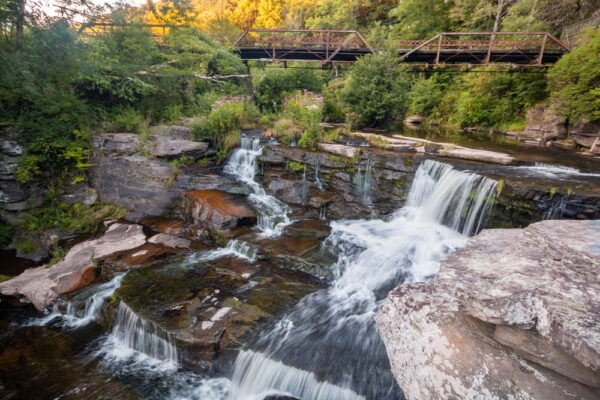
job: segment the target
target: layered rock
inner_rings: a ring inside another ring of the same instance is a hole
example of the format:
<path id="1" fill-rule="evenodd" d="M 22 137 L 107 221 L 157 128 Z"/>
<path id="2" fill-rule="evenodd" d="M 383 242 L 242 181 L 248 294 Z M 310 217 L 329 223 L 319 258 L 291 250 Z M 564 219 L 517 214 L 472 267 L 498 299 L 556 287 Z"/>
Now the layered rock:
<path id="1" fill-rule="evenodd" d="M 552 107 L 544 105 L 538 105 L 529 110 L 527 114 L 527 120 L 528 124 L 522 134 L 524 138 L 540 142 L 544 142 L 562 139 L 566 139 L 568 130 L 567 128 L 568 124 L 566 118 L 558 116 Z"/>
<path id="2" fill-rule="evenodd" d="M 593 399 L 600 397 L 600 312 L 600 221 L 543 221 L 522 229 L 500 230 L 485 230 L 469 240 L 465 248 L 457 251 L 442 261 L 440 270 L 434 282 L 402 285 L 391 292 L 375 318 L 391 362 L 393 372 L 408 399 L 455 399 L 483 397 L 487 399 L 562 399 L 566 398 Z"/>
<path id="3" fill-rule="evenodd" d="M 62 294 L 72 292 L 89 284 L 98 276 L 97 261 L 119 252 L 137 248 L 146 243 L 146 237 L 142 231 L 142 226 L 113 223 L 102 237 L 80 243 L 71 248 L 65 257 L 55 265 L 28 269 L 18 276 L 0 284 L 0 295 L 18 299 L 23 303 L 31 303 L 39 310 L 43 310 Z"/>
<path id="4" fill-rule="evenodd" d="M 215 153 L 208 150 L 208 143 L 204 142 L 194 142 L 188 134 L 181 134 L 177 128 L 184 130 L 189 129 L 184 127 L 167 127 L 164 135 L 157 134 L 151 135 L 144 141 L 140 135 L 125 133 L 106 133 L 92 137 L 93 148 L 96 152 L 105 153 L 112 153 L 129 154 L 142 153 L 162 158 L 173 158 L 183 156 L 191 156 L 195 158 L 200 158 Z"/>
<path id="5" fill-rule="evenodd" d="M 578 144 L 584 147 L 591 148 L 598 137 L 600 137 L 600 121 L 590 121 L 586 119 L 582 118 L 574 123 L 569 132 L 570 137 Z"/>
<path id="6" fill-rule="evenodd" d="M 249 204 L 245 196 L 242 195 L 232 194 L 216 190 L 196 190 L 186 192 L 182 197 L 181 211 L 183 219 L 195 225 L 201 226 L 217 231 L 256 224 L 257 216 L 256 212 Z"/>

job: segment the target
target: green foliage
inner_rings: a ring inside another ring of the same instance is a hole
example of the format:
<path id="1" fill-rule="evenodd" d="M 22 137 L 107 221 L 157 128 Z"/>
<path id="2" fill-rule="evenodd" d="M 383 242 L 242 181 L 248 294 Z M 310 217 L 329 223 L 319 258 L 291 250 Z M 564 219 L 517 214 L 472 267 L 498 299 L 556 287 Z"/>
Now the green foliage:
<path id="1" fill-rule="evenodd" d="M 352 67 L 343 87 L 340 92 L 340 96 L 350 112 L 349 117 L 352 124 L 358 127 L 370 127 L 387 125 L 392 119 L 400 119 L 404 117 L 408 104 L 408 95 L 411 79 L 409 74 L 404 66 L 399 66 L 395 57 L 391 54 L 379 54 L 375 55 L 368 55 L 358 60 Z"/>
<path id="2" fill-rule="evenodd" d="M 582 117 L 592 120 L 600 119 L 600 28 L 593 32 L 589 32 L 587 41 L 576 48 L 570 53 L 564 56 L 552 67 L 548 73 L 552 89 L 552 99 L 557 105 L 557 111 L 573 122 Z"/>
<path id="3" fill-rule="evenodd" d="M 307 19 L 306 26 L 309 29 L 342 29 L 349 30 L 357 28 L 357 23 L 350 3 L 346 0 L 324 0 L 314 9 L 314 16 Z"/>
<path id="4" fill-rule="evenodd" d="M 192 126 L 192 132 L 197 140 L 207 140 L 211 142 L 213 146 L 217 148 L 219 152 L 219 158 L 222 159 L 226 157 L 229 150 L 236 146 L 239 142 L 241 134 L 240 129 L 249 123 L 250 119 L 258 116 L 258 110 L 254 104 L 247 98 L 243 96 L 237 96 L 235 97 L 226 97 L 218 101 L 214 104 L 210 114 L 198 118 Z"/>
<path id="5" fill-rule="evenodd" d="M 293 161 L 287 161 L 286 166 L 287 164 L 288 169 L 294 172 L 300 172 L 304 171 L 305 167 L 305 165 L 301 163 Z"/>
<path id="6" fill-rule="evenodd" d="M 412 87 L 409 96 L 410 101 L 409 110 L 410 114 L 416 114 L 427 117 L 432 113 L 435 108 L 439 106 L 443 99 L 447 83 L 443 76 L 443 75 L 436 74 L 427 79 L 420 79 L 415 82 Z"/>
<path id="7" fill-rule="evenodd" d="M 523 119 L 527 109 L 541 101 L 547 97 L 545 73 L 523 73 L 500 72 L 488 73 L 483 67 L 473 73 L 465 74 L 454 88 L 458 94 L 454 100 L 455 104 L 452 116 L 454 122 L 461 126 L 482 127 L 503 127 L 515 121 Z"/>
<path id="8" fill-rule="evenodd" d="M 283 101 L 284 108 L 283 115 L 297 124 L 302 132 L 298 142 L 298 146 L 306 148 L 315 148 L 323 131 L 319 124 L 322 120 L 323 116 L 323 96 L 309 91 L 305 90 L 303 91 L 298 91 L 293 95 L 286 97 Z"/>
<path id="9" fill-rule="evenodd" d="M 398 6 L 390 11 L 390 17 L 397 19 L 397 24 L 394 25 L 393 33 L 396 38 L 405 40 L 418 39 L 427 39 L 433 37 L 438 33 L 451 30 L 451 21 L 449 17 L 450 10 L 453 3 L 445 0 L 432 0 L 428 1 L 416 0 L 404 0 L 399 2 Z"/>
<path id="10" fill-rule="evenodd" d="M 12 239 L 14 233 L 14 229 L 11 225 L 7 224 L 0 220 L 0 249 L 9 245 Z"/>
<path id="11" fill-rule="evenodd" d="M 111 120 L 113 129 L 119 132 L 130 132 L 137 133 L 141 132 L 145 125 L 145 121 L 144 118 L 139 111 L 131 107 L 126 107 L 119 110 L 114 116 L 112 122 Z"/>
<path id="12" fill-rule="evenodd" d="M 282 101 L 288 95 L 298 90 L 305 89 L 314 92 L 320 92 L 324 82 L 324 77 L 321 71 L 317 72 L 313 70 L 290 68 L 288 69 L 266 69 L 264 77 L 259 81 L 255 88 L 255 96 L 257 104 L 262 111 L 280 111 L 282 107 Z"/>
<path id="13" fill-rule="evenodd" d="M 302 130 L 297 123 L 292 120 L 288 118 L 282 118 L 276 122 L 273 128 L 273 134 L 281 143 L 285 145 L 289 145 L 293 142 L 298 140 L 302 134 Z"/>
<path id="14" fill-rule="evenodd" d="M 50 197 L 48 202 L 44 207 L 32 210 L 26 214 L 24 219 L 19 224 L 20 228 L 27 231 L 40 232 L 50 228 L 58 228 L 64 232 L 88 233 L 95 232 L 98 228 L 100 222 L 104 220 L 117 219 L 123 216 L 125 209 L 111 204 L 96 204 L 92 206 L 86 206 L 80 203 L 73 204 L 60 202 Z"/>

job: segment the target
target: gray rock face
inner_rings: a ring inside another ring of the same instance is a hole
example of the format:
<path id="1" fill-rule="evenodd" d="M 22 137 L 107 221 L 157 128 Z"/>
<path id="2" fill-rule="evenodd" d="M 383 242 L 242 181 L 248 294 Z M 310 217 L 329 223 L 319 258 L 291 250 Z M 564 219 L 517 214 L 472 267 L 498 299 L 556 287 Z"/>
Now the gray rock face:
<path id="1" fill-rule="evenodd" d="M 122 133 L 110 133 L 94 136 L 92 139 L 94 150 L 105 154 L 115 153 L 123 155 L 124 154 L 128 155 L 145 152 L 150 155 L 165 158 L 170 158 L 179 157 L 185 155 L 200 158 L 208 155 L 208 143 L 204 142 L 197 142 L 183 138 L 191 135 L 178 134 L 176 128 L 189 129 L 184 127 L 167 127 L 171 129 L 166 131 L 164 135 L 160 134 L 151 135 L 146 142 L 143 142 L 141 136 L 136 134 Z M 162 132 L 159 128 L 154 130 Z"/>
<path id="2" fill-rule="evenodd" d="M 523 133 L 527 138 L 544 142 L 552 140 L 565 139 L 567 136 L 567 123 L 566 119 L 555 114 L 551 107 L 547 106 L 536 106 L 529 111 L 527 115 L 528 124 Z"/>
<path id="3" fill-rule="evenodd" d="M 194 138 L 191 128 L 185 126 L 171 125 L 161 125 L 159 126 L 153 126 L 150 128 L 151 132 L 155 135 L 166 136 L 173 139 L 178 139 L 192 141 Z"/>
<path id="4" fill-rule="evenodd" d="M 160 233 L 156 235 L 151 237 L 148 241 L 149 243 L 158 244 L 162 244 L 169 247 L 182 248 L 188 248 L 191 244 L 190 240 L 173 235 L 165 233 Z"/>
<path id="5" fill-rule="evenodd" d="M 153 143 L 150 144 L 149 153 L 158 157 L 175 157 L 185 155 L 193 155 L 199 158 L 203 157 L 206 153 L 208 148 L 208 143 L 204 142 L 196 142 L 188 140 L 174 139 L 164 136 L 152 136 Z"/>
<path id="6" fill-rule="evenodd" d="M 403 285 L 392 291 L 375 318 L 390 358 L 393 372 L 408 399 L 460 399 L 464 398 L 513 399 L 598 399 L 600 391 L 600 221 L 555 221 L 538 222 L 525 229 L 485 230 L 469 240 L 467 246 L 444 259 L 435 281 Z"/>
<path id="7" fill-rule="evenodd" d="M 97 189 L 99 200 L 105 202 L 118 205 L 150 215 L 160 215 L 171 202 L 178 192 L 173 189 L 178 175 L 177 169 L 164 160 L 152 159 L 139 155 L 106 157 L 98 154 L 93 160 L 93 165 L 90 170 L 92 184 Z"/>
<path id="8" fill-rule="evenodd" d="M 577 144 L 588 148 L 592 147 L 596 139 L 596 138 L 600 137 L 600 121 L 590 121 L 582 118 L 573 124 L 569 131 L 569 134 Z"/>
<path id="9" fill-rule="evenodd" d="M 107 133 L 100 135 L 92 136 L 92 144 L 95 151 L 113 152 L 133 154 L 141 150 L 142 142 L 141 138 L 138 134 L 122 133 Z"/>
<path id="10" fill-rule="evenodd" d="M 88 285 L 96 278 L 97 272 L 95 261 L 115 253 L 136 248 L 146 243 L 146 238 L 140 225 L 130 225 L 114 223 L 103 236 L 98 239 L 82 242 L 71 248 L 63 260 L 50 267 L 43 266 L 26 270 L 20 275 L 0 284 L 0 295 L 14 297 L 25 303 L 32 303 L 38 310 L 42 310 L 51 304 L 59 295 L 73 291 Z"/>

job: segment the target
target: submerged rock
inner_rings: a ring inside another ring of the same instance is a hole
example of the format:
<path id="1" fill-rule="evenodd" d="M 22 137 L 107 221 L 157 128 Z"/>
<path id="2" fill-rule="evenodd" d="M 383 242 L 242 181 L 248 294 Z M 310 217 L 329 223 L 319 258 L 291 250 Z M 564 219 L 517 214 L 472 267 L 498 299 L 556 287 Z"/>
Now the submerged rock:
<path id="1" fill-rule="evenodd" d="M 562 399 L 566 398 L 595 399 L 600 395 L 600 264 L 600 221 L 542 221 L 525 229 L 485 230 L 469 240 L 467 246 L 443 260 L 435 282 L 402 285 L 391 292 L 376 317 L 380 333 L 385 343 L 395 377 L 409 399 L 439 399 L 483 396 L 487 399 Z"/>
<path id="2" fill-rule="evenodd" d="M 242 226 L 255 224 L 257 220 L 257 216 L 256 212 L 247 201 L 246 196 L 228 193 L 216 190 L 193 190 L 185 193 L 182 197 L 182 202 L 181 211 L 184 220 L 197 225 L 206 227 L 213 230 L 225 230 Z"/>
<path id="3" fill-rule="evenodd" d="M 0 294 L 18 299 L 23 303 L 31 303 L 39 310 L 43 310 L 62 294 L 74 291 L 90 284 L 98 274 L 96 261 L 119 252 L 136 248 L 146 243 L 146 238 L 140 225 L 130 225 L 113 223 L 102 237 L 80 243 L 71 248 L 65 257 L 55 265 L 28 269 L 21 274 L 7 281 L 0 284 Z"/>

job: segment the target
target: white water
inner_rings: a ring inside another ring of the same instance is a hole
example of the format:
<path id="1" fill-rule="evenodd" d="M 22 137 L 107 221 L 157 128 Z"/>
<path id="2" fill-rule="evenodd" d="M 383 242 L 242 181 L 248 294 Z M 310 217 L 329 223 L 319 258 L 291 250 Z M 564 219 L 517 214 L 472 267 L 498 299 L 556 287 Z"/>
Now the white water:
<path id="1" fill-rule="evenodd" d="M 317 399 L 395 399 L 401 397 L 400 390 L 391 374 L 384 346 L 381 342 L 373 318 L 377 310 L 391 289 L 401 283 L 422 281 L 432 278 L 439 268 L 440 260 L 448 254 L 465 245 L 467 238 L 480 227 L 494 199 L 497 182 L 471 173 L 458 171 L 447 164 L 426 160 L 419 167 L 405 207 L 397 211 L 389 221 L 373 220 L 332 222 L 332 233 L 325 243 L 340 254 L 334 267 L 337 278 L 330 288 L 316 292 L 304 298 L 270 331 L 261 334 L 261 338 L 251 347 L 255 350 L 241 352 L 234 365 L 231 400 L 255 399 L 267 393 L 286 393 L 306 400 Z"/>
<path id="2" fill-rule="evenodd" d="M 227 256 L 237 257 L 251 263 L 255 262 L 258 252 L 258 247 L 254 246 L 247 242 L 235 239 L 233 239 L 228 241 L 227 246 L 213 250 L 207 252 L 199 255 L 196 259 L 197 261 L 208 260 L 215 260 Z"/>
<path id="3" fill-rule="evenodd" d="M 178 353 L 172 337 L 166 332 L 151 322 L 147 321 L 136 314 L 121 300 L 118 307 L 117 315 L 111 335 L 112 340 L 115 345 L 112 355 L 116 358 L 124 358 L 132 356 L 132 351 L 140 353 L 149 357 L 155 360 L 166 361 L 175 364 L 178 362 Z"/>
<path id="4" fill-rule="evenodd" d="M 291 223 L 288 215 L 291 211 L 289 207 L 284 203 L 272 196 L 268 195 L 259 183 L 255 181 L 254 177 L 256 173 L 256 158 L 262 154 L 262 150 L 259 139 L 255 139 L 243 137 L 239 148 L 235 150 L 224 169 L 225 173 L 232 175 L 249 186 L 252 191 L 248 198 L 253 204 L 257 210 L 258 214 L 258 226 L 261 230 L 264 237 L 275 237 L 281 235 L 283 228 Z"/>
<path id="5" fill-rule="evenodd" d="M 114 292 L 120 286 L 125 273 L 122 273 L 115 276 L 111 281 L 90 287 L 84 290 L 72 298 L 66 305 L 66 309 L 58 302 L 55 303 L 50 313 L 46 316 L 29 321 L 24 325 L 35 326 L 39 326 L 46 325 L 58 319 L 63 328 L 77 328 L 88 324 L 96 320 L 105 302 Z"/>
<path id="6" fill-rule="evenodd" d="M 536 163 L 532 166 L 526 166 L 514 167 L 517 168 L 527 170 L 544 177 L 555 178 L 566 178 L 576 176 L 600 177 L 600 173 L 590 173 L 582 172 L 578 169 L 561 165 L 556 165 L 541 163 Z"/>

